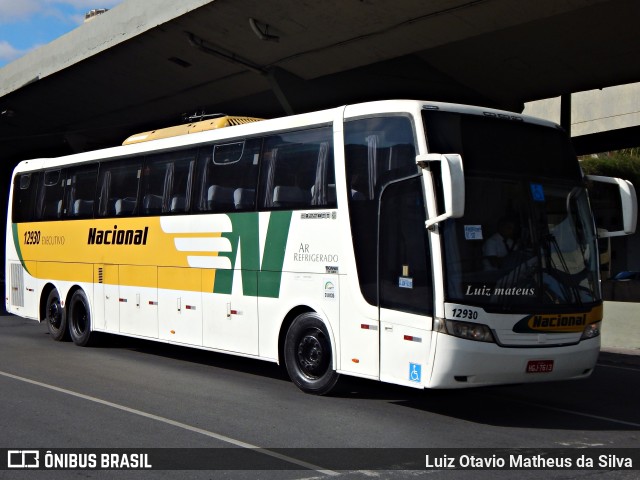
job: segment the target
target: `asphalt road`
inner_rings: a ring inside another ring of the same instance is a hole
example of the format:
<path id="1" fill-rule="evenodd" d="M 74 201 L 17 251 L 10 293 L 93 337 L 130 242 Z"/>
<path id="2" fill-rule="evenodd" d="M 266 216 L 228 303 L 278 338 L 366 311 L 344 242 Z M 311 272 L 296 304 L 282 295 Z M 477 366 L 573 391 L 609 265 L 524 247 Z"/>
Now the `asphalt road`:
<path id="1" fill-rule="evenodd" d="M 46 326 L 6 314 L 0 317 L 0 449 L 46 449 L 84 452 L 123 448 L 141 452 L 145 449 L 224 449 L 151 451 L 156 465 L 184 451 L 207 457 L 209 464 L 218 462 L 224 469 L 176 471 L 172 470 L 135 471 L 93 470 L 36 471 L 0 470 L 0 478 L 119 478 L 125 479 L 170 478 L 230 478 L 303 479 L 336 477 L 361 479 L 376 478 L 484 479 L 501 478 L 564 478 L 635 479 L 640 475 L 639 464 L 634 471 L 606 468 L 598 470 L 487 470 L 465 471 L 425 467 L 424 456 L 438 448 L 458 448 L 460 453 L 479 448 L 515 450 L 550 448 L 572 449 L 631 448 L 637 459 L 640 447 L 640 356 L 602 353 L 593 377 L 580 381 L 449 391 L 421 391 L 356 379 L 341 378 L 337 394 L 325 398 L 303 394 L 289 381 L 277 365 L 242 358 L 126 338 L 106 336 L 98 347 L 86 348 L 50 340 Z M 375 470 L 385 455 L 397 455 L 399 465 L 409 465 L 410 470 Z M 414 455 L 417 462 L 403 463 Z M 337 469 L 342 460 L 347 467 Z"/>

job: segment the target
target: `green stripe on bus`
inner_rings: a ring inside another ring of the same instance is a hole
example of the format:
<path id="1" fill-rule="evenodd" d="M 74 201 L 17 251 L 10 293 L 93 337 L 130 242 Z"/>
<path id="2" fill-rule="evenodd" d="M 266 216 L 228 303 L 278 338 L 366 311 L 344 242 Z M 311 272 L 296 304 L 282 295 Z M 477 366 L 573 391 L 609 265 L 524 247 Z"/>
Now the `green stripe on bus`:
<path id="1" fill-rule="evenodd" d="M 12 223 L 12 234 L 15 248 L 19 259 L 24 269 L 30 274 L 25 264 L 22 254 L 20 246 L 20 241 L 18 233 L 18 225 L 14 223 Z"/>
<path id="2" fill-rule="evenodd" d="M 278 298 L 280 287 L 286 247 L 292 215 L 292 211 L 279 211 L 271 213 L 268 226 L 261 268 L 258 274 L 258 296 L 263 297 Z"/>
<path id="3" fill-rule="evenodd" d="M 230 259 L 231 270 L 217 269 L 213 293 L 232 294 L 234 272 L 236 268 L 241 268 L 242 289 L 243 295 L 277 298 L 279 293 L 286 246 L 292 215 L 292 211 L 280 211 L 270 213 L 265 242 L 262 264 L 260 264 L 259 225 L 259 213 L 242 213 L 229 215 L 232 225 L 232 232 L 222 233 L 223 237 L 228 239 L 232 247 L 232 251 L 218 254 Z M 238 265 L 238 249 L 240 249 L 240 261 Z"/>

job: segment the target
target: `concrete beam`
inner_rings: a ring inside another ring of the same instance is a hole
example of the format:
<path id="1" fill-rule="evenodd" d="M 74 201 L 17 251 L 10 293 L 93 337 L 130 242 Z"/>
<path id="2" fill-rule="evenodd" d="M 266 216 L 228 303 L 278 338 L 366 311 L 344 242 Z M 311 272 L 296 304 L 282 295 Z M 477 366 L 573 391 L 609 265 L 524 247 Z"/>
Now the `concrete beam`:
<path id="1" fill-rule="evenodd" d="M 572 137 L 599 134 L 611 131 L 633 128 L 640 126 L 640 82 L 600 89 L 574 93 L 570 95 L 570 114 L 564 113 L 570 117 L 570 132 Z M 561 96 L 527 103 L 523 113 L 561 123 L 563 106 Z M 639 139 L 635 146 L 640 145 Z"/>

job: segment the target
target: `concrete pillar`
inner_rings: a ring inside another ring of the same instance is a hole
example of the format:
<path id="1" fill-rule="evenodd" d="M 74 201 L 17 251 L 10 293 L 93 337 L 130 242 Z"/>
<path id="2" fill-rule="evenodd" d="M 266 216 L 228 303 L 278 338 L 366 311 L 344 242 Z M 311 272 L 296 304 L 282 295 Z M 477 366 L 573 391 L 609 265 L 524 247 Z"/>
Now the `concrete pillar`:
<path id="1" fill-rule="evenodd" d="M 571 113 L 571 99 L 572 95 L 570 93 L 561 95 L 560 112 L 560 124 L 563 129 L 571 136 L 571 120 L 572 122 Z"/>

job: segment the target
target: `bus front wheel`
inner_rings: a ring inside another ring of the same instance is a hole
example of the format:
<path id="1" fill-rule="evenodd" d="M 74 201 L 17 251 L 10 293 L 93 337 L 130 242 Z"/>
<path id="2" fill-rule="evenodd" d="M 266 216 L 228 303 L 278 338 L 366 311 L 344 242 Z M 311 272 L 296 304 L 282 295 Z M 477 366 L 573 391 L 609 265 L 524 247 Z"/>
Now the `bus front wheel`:
<path id="1" fill-rule="evenodd" d="M 333 354 L 330 339 L 324 323 L 315 313 L 309 312 L 298 315 L 289 328 L 285 341 L 284 350 L 284 358 L 287 371 L 293 383 L 304 392 L 313 394 L 322 395 L 329 393 L 337 382 L 339 375 L 333 368 Z"/>
<path id="2" fill-rule="evenodd" d="M 89 346 L 93 340 L 93 336 L 91 330 L 91 319 L 89 303 L 85 293 L 81 290 L 77 290 L 72 296 L 67 306 L 69 327 L 69 331 L 72 341 L 79 346 Z"/>
<path id="3" fill-rule="evenodd" d="M 45 319 L 51 338 L 57 341 L 67 340 L 68 338 L 67 319 L 63 308 L 61 305 L 59 292 L 54 287 L 48 294 L 45 309 Z"/>

